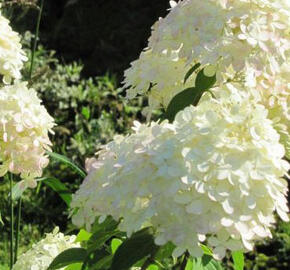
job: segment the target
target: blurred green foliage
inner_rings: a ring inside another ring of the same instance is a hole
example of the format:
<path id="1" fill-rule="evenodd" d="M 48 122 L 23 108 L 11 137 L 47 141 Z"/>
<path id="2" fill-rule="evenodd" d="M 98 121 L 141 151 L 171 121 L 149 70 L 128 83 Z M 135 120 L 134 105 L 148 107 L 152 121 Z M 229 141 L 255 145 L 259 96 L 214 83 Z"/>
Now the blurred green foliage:
<path id="1" fill-rule="evenodd" d="M 35 70 L 30 84 L 39 94 L 48 111 L 55 119 L 57 125 L 53 139 L 54 144 L 57 152 L 61 152 L 79 162 L 83 162 L 85 157 L 92 155 L 95 153 L 99 146 L 111 140 L 116 133 L 124 134 L 128 132 L 133 120 L 137 118 L 142 119 L 141 108 L 143 104 L 142 99 L 136 100 L 132 105 L 132 102 L 128 103 L 123 96 L 122 90 L 118 90 L 118 84 L 115 76 L 107 74 L 102 76 L 84 79 L 80 76 L 83 68 L 82 64 L 75 62 L 68 64 L 61 64 L 59 60 L 55 57 L 54 51 L 46 51 L 43 46 L 39 46 L 36 53 Z M 31 34 L 27 31 L 25 38 L 24 46 L 29 47 L 31 38 Z M 25 77 L 29 68 L 28 62 L 24 74 Z"/>
<path id="2" fill-rule="evenodd" d="M 246 270 L 290 270 L 290 223 L 283 222 L 279 221 L 277 228 L 273 232 L 273 239 L 268 239 L 258 243 L 255 248 L 255 252 L 250 252 L 247 256 Z"/>

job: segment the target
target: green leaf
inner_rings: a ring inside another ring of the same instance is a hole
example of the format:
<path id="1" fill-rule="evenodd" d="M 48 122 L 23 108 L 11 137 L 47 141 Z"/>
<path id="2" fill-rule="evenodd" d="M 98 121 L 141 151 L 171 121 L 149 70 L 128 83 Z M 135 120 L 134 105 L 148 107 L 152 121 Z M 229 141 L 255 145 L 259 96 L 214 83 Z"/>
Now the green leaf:
<path id="1" fill-rule="evenodd" d="M 89 240 L 92 235 L 92 233 L 90 233 L 83 229 L 81 229 L 78 234 L 76 240 L 76 242 L 84 242 Z"/>
<path id="2" fill-rule="evenodd" d="M 215 75 L 211 77 L 206 76 L 204 73 L 205 68 L 203 68 L 197 75 L 195 83 L 195 87 L 199 89 L 204 91 L 209 89 L 213 87 L 216 81 L 216 75 Z"/>
<path id="3" fill-rule="evenodd" d="M 234 251 L 236 252 L 232 252 L 232 256 L 234 264 L 234 269 L 237 270 L 243 270 L 244 268 L 244 257 L 243 252 L 239 251 Z"/>
<path id="4" fill-rule="evenodd" d="M 100 249 L 95 250 L 95 251 L 90 254 L 88 252 L 88 256 L 84 264 L 86 264 L 88 268 L 86 269 L 90 270 L 95 269 L 91 266 L 99 267 L 99 265 L 105 265 L 105 263 L 108 267 L 106 269 L 110 267 L 113 255 L 108 251 L 108 247 L 106 246 L 105 246 Z M 111 260 L 107 263 L 105 262 L 108 260 L 104 259 L 108 257 L 109 256 L 111 256 Z M 106 270 L 105 269 L 101 269 L 104 270 Z"/>
<path id="5" fill-rule="evenodd" d="M 97 219 L 93 225 L 92 230 L 93 234 L 92 235 L 88 241 L 87 245 L 88 247 L 88 253 L 90 254 L 95 251 L 101 248 L 105 243 L 107 241 L 111 238 L 115 236 L 118 236 L 124 234 L 117 230 L 117 229 L 119 222 L 116 221 L 111 217 L 110 216 L 106 218 L 106 220 L 101 223 L 99 223 Z"/>
<path id="6" fill-rule="evenodd" d="M 4 221 L 3 223 L 1 212 L 0 213 L 0 223 L 3 227 L 4 225 Z"/>
<path id="7" fill-rule="evenodd" d="M 123 241 L 117 238 L 113 238 L 115 239 L 112 239 L 111 244 L 111 248 L 112 254 L 114 254 L 118 248 L 123 242 Z"/>
<path id="8" fill-rule="evenodd" d="M 157 248 L 154 242 L 153 229 L 150 227 L 141 230 L 135 233 L 128 239 L 123 242 L 119 247 L 114 255 L 112 263 L 111 270 L 127 270 L 140 260 L 145 257 L 149 255 Z"/>
<path id="9" fill-rule="evenodd" d="M 193 270 L 193 260 L 191 259 L 189 259 L 186 265 L 185 270 Z"/>
<path id="10" fill-rule="evenodd" d="M 82 107 L 82 111 L 81 112 L 83 116 L 84 116 L 86 120 L 89 120 L 90 116 L 90 108 L 88 107 Z"/>
<path id="11" fill-rule="evenodd" d="M 213 253 L 211 249 L 205 245 L 202 244 L 200 245 L 204 253 L 205 254 L 211 256 L 213 255 Z"/>
<path id="12" fill-rule="evenodd" d="M 95 233 L 105 231 L 113 231 L 117 229 L 119 222 L 114 220 L 111 216 L 109 216 L 101 223 L 100 224 L 97 218 L 92 227 L 92 232 Z"/>
<path id="13" fill-rule="evenodd" d="M 53 260 L 48 269 L 48 270 L 52 270 L 62 268 L 72 264 L 78 263 L 82 263 L 86 258 L 87 257 L 87 253 L 85 249 L 83 248 L 73 248 L 66 250 L 60 254 Z"/>
<path id="14" fill-rule="evenodd" d="M 173 252 L 176 247 L 173 243 L 169 242 L 168 243 L 160 247 L 159 248 L 159 249 L 155 257 L 156 260 L 161 261 L 165 258 L 167 258 L 171 256 Z"/>
<path id="15" fill-rule="evenodd" d="M 85 178 L 86 176 L 86 174 L 84 170 L 72 162 L 71 160 L 64 156 L 56 153 L 47 151 L 47 154 L 52 158 L 62 163 L 67 165 L 67 166 L 71 168 L 76 172 L 82 177 Z"/>
<path id="16" fill-rule="evenodd" d="M 165 118 L 166 118 L 171 122 L 173 121 L 177 113 L 190 105 L 192 105 L 197 106 L 199 101 L 204 93 L 204 92 L 208 91 L 211 87 L 213 87 L 216 81 L 216 75 L 215 75 L 211 77 L 206 76 L 204 73 L 205 68 L 204 68 L 198 72 L 195 83 L 195 87 L 188 88 L 179 93 L 175 96 L 173 97 L 168 106 L 165 114 Z"/>
<path id="17" fill-rule="evenodd" d="M 198 63 L 196 64 L 191 68 L 189 70 L 186 74 L 184 78 L 184 84 L 186 83 L 189 78 L 201 65 L 202 64 Z"/>
<path id="18" fill-rule="evenodd" d="M 82 265 L 84 264 L 80 263 L 74 263 L 76 264 L 72 264 L 66 267 L 65 270 L 82 270 Z"/>
<path id="19" fill-rule="evenodd" d="M 223 268 L 219 261 L 214 260 L 211 256 L 207 255 L 205 255 L 201 258 L 195 259 L 193 262 L 193 268 L 191 269 L 198 270 L 223 270 Z"/>
<path id="20" fill-rule="evenodd" d="M 196 90 L 196 88 L 192 87 L 184 90 L 173 97 L 168 106 L 165 114 L 165 118 L 166 118 L 171 122 L 173 121 L 177 113 L 190 105 L 191 105 L 194 100 L 197 93 Z"/>
<path id="21" fill-rule="evenodd" d="M 116 230 L 112 231 L 105 231 L 94 233 L 90 238 L 88 242 L 88 252 L 89 254 L 102 247 L 105 243 L 107 241 L 114 236 L 117 236 L 120 232 Z"/>
<path id="22" fill-rule="evenodd" d="M 148 270 L 157 270 L 160 268 L 156 265 L 152 264 L 148 266 L 147 269 Z"/>
<path id="23" fill-rule="evenodd" d="M 108 269 L 110 266 L 112 261 L 113 255 L 109 255 L 109 256 L 104 257 L 99 260 L 95 263 L 91 265 L 89 269 L 92 270 L 101 270 Z"/>
<path id="24" fill-rule="evenodd" d="M 48 178 L 44 178 L 38 179 L 41 181 L 50 188 L 58 194 L 67 205 L 69 207 L 72 199 L 72 195 L 69 189 L 59 180 L 55 178 L 54 178 L 46 177 Z"/>

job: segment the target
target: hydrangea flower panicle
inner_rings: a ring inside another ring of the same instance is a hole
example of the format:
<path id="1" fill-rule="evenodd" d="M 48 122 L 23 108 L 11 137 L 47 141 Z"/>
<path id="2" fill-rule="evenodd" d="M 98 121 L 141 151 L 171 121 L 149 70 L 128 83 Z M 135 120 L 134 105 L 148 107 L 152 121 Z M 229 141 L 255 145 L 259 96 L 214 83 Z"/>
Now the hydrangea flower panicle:
<path id="1" fill-rule="evenodd" d="M 167 107 L 172 97 L 186 88 L 194 85 L 194 75 L 186 86 L 182 84 L 187 71 L 197 63 L 216 66 L 217 77 L 219 85 L 238 77 L 241 81 L 249 69 L 255 68 L 257 73 L 264 72 L 264 66 L 273 65 L 273 58 L 277 64 L 274 73 L 279 72 L 280 67 L 290 55 L 290 2 L 286 0 L 234 0 L 184 0 L 177 3 L 171 3 L 172 8 L 166 18 L 161 18 L 154 24 L 148 46 L 141 54 L 138 60 L 134 61 L 131 66 L 125 73 L 124 88 L 128 88 L 127 93 L 128 98 L 133 98 L 137 95 L 148 95 L 150 101 L 149 105 L 150 111 L 159 107 Z M 155 85 L 148 91 L 150 83 Z"/>
<path id="2" fill-rule="evenodd" d="M 75 242 L 76 238 L 74 235 L 70 236 L 66 236 L 59 232 L 59 228 L 57 226 L 52 233 L 46 234 L 46 237 L 39 242 L 33 245 L 32 248 L 20 256 L 19 257 L 16 263 L 13 267 L 13 270 L 46 270 L 54 259 L 56 257 L 61 253 L 66 250 L 72 248 L 80 247 L 80 244 Z M 65 267 L 60 269 L 65 270 Z"/>
<path id="3" fill-rule="evenodd" d="M 177 246 L 173 254 L 179 257 L 186 249 L 194 256 L 202 256 L 201 242 L 207 240 L 214 253 L 215 258 L 221 259 L 227 250 L 252 250 L 255 240 L 271 236 L 270 229 L 275 221 L 274 214 L 275 210 L 283 220 L 287 221 L 287 182 L 283 179 L 290 167 L 284 159 L 285 149 L 279 142 L 280 137 L 268 116 L 268 111 L 262 104 L 257 104 L 250 94 L 237 88 L 235 84 L 229 84 L 218 90 L 226 93 L 217 100 L 206 94 L 197 107 L 190 106 L 178 113 L 173 123 L 164 122 L 152 122 L 146 126 L 135 121 L 132 134 L 127 136 L 118 136 L 98 153 L 98 157 L 88 163 L 89 174 L 74 196 L 71 204 L 72 210 L 79 209 L 72 219 L 77 226 L 85 226 L 89 231 L 96 218 L 110 215 L 116 220 L 123 219 L 118 227 L 129 235 L 145 226 L 152 225 L 156 230 L 156 244 L 162 245 L 170 241 Z"/>
<path id="4" fill-rule="evenodd" d="M 13 31 L 9 24 L 9 22 L 6 18 L 1 15 L 1 4 L 0 7 L 0 78 L 2 75 L 4 84 L 10 84 L 12 79 L 21 79 L 21 74 L 20 72 L 23 67 L 23 62 L 27 61 L 27 58 L 23 50 L 20 42 L 20 38 L 19 34 Z"/>
<path id="5" fill-rule="evenodd" d="M 34 89 L 27 89 L 27 82 L 16 82 L 14 85 L 6 86 L 0 89 L 0 176 L 4 175 L 8 172 L 15 174 L 20 174 L 20 177 L 25 180 L 23 186 L 35 187 L 35 178 L 42 176 L 42 171 L 47 165 L 49 161 L 45 151 L 50 151 L 51 142 L 48 136 L 55 124 L 53 119 L 48 113 L 38 97 Z"/>

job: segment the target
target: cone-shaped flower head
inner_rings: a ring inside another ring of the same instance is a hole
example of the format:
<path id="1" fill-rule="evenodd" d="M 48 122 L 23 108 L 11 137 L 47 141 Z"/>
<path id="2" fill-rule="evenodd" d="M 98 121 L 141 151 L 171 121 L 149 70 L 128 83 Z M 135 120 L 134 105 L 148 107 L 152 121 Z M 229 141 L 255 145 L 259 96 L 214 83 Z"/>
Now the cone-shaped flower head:
<path id="1" fill-rule="evenodd" d="M 71 248 L 80 247 L 79 243 L 75 243 L 76 236 L 66 236 L 60 232 L 57 226 L 52 233 L 47 234 L 45 238 L 39 242 L 33 245 L 32 248 L 25 253 L 20 256 L 17 261 L 12 270 L 46 270 L 54 259 L 61 253 L 66 250 Z M 61 269 L 61 270 L 65 269 L 65 267 Z"/>
<path id="2" fill-rule="evenodd" d="M 14 32 L 9 24 L 9 22 L 6 18 L 1 15 L 1 4 L 0 6 L 0 77 L 3 77 L 3 83 L 9 84 L 12 78 L 17 79 L 21 79 L 21 74 L 20 72 L 23 66 L 23 62 L 27 60 L 27 58 L 23 50 L 20 41 L 20 37 L 18 33 Z"/>
<path id="3" fill-rule="evenodd" d="M 248 68 L 254 68 L 256 73 L 263 72 L 266 64 L 273 75 L 278 72 L 280 67 L 290 55 L 290 1 L 286 0 L 185 0 L 175 3 L 166 17 L 158 20 L 153 27 L 148 46 L 141 54 L 139 59 L 133 62 L 131 67 L 125 73 L 124 88 L 128 88 L 127 92 L 128 98 L 133 98 L 139 94 L 149 94 L 149 106 L 151 110 L 160 106 L 166 107 L 175 94 L 190 86 L 194 86 L 194 73 L 184 86 L 184 78 L 187 71 L 198 62 L 204 65 L 213 65 L 217 71 L 218 85 L 228 80 L 239 80 L 243 81 Z"/>
<path id="4" fill-rule="evenodd" d="M 20 174 L 21 178 L 26 180 L 27 186 L 35 186 L 34 178 L 42 176 L 42 170 L 48 165 L 48 159 L 45 153 L 51 144 L 48 135 L 54 125 L 54 120 L 48 113 L 43 105 L 41 105 L 41 101 L 37 96 L 35 90 L 27 88 L 27 83 L 23 83 L 18 82 L 13 85 L 0 88 L 0 176 L 5 175 L 8 171 L 14 174 Z"/>
<path id="5" fill-rule="evenodd" d="M 233 85 L 229 85 L 229 89 L 219 90 L 231 92 L 230 96 L 217 100 L 205 95 L 199 106 L 195 107 L 191 106 L 178 113 L 173 123 L 164 122 L 145 125 L 135 122 L 133 134 L 125 137 L 118 136 L 98 153 L 98 159 L 88 163 L 89 174 L 73 198 L 71 208 L 79 210 L 73 217 L 73 223 L 79 226 L 86 226 L 89 230 L 92 223 L 100 216 L 102 221 L 108 214 L 118 221 L 121 217 L 120 229 L 130 234 L 145 226 L 152 225 L 156 230 L 156 243 L 162 245 L 171 240 L 177 247 L 173 254 L 177 256 L 187 249 L 194 256 L 202 255 L 200 242 L 206 240 L 213 249 L 216 258 L 222 258 L 227 250 L 252 249 L 254 241 L 271 235 L 269 228 L 274 224 L 274 210 L 284 219 L 288 221 L 286 196 L 287 184 L 283 177 L 289 169 L 289 164 L 282 159 L 285 153 L 284 147 L 279 143 L 279 135 L 273 127 L 273 122 L 267 118 L 268 111 L 261 105 L 257 105 L 247 93 L 237 90 Z"/>

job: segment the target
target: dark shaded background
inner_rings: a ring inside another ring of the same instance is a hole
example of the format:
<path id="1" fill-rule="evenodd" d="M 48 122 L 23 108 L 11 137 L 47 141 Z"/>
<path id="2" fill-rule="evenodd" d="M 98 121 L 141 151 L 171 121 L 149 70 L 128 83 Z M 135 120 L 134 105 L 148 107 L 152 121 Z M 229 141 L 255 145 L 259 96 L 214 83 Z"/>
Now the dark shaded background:
<path id="1" fill-rule="evenodd" d="M 146 47 L 151 27 L 156 20 L 161 16 L 166 15 L 169 4 L 169 0 L 46 0 L 45 2 L 40 34 L 41 42 L 49 48 L 56 50 L 58 55 L 68 62 L 81 59 L 85 66 L 83 72 L 85 76 L 101 75 L 108 71 L 121 75 L 124 69 L 128 67 L 130 62 L 138 57 L 142 49 Z M 31 9 L 26 16 L 21 17 L 20 14 L 23 14 L 23 9 L 14 12 L 19 12 L 18 16 L 13 15 L 14 23 L 20 32 L 28 29 L 33 30 L 35 26 L 35 19 L 37 12 Z"/>

